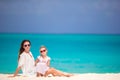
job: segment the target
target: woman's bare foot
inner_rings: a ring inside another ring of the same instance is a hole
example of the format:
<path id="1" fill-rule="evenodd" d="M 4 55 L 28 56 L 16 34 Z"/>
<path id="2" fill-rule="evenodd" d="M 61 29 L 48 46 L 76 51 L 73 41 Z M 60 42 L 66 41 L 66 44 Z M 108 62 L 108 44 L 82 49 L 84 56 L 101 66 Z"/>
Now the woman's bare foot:
<path id="1" fill-rule="evenodd" d="M 66 77 L 70 77 L 74 75 L 71 74 L 65 74 Z"/>

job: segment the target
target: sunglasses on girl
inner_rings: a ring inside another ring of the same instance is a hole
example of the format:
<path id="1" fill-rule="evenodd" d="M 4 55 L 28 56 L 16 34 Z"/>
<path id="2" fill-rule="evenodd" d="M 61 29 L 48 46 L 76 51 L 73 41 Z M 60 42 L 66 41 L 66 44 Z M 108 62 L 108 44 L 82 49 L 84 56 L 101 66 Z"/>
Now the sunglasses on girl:
<path id="1" fill-rule="evenodd" d="M 30 44 L 26 44 L 28 45 L 24 45 L 24 47 L 28 47 L 26 46 L 30 47 Z"/>
<path id="2" fill-rule="evenodd" d="M 47 50 L 43 50 L 39 52 L 41 52 L 41 53 L 46 51 Z"/>

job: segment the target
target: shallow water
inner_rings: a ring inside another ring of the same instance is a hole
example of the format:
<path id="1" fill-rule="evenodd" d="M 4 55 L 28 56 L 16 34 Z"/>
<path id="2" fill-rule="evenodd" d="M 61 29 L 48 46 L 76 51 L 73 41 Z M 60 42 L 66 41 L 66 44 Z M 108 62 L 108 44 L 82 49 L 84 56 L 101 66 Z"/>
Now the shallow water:
<path id="1" fill-rule="evenodd" d="M 75 73 L 116 73 L 120 72 L 120 35 L 107 35 L 101 34 L 103 35 L 97 34 L 9 34 L 5 33 L 7 34 L 0 34 L 0 73 L 13 73 L 15 70 L 17 66 L 17 61 L 18 51 L 20 47 L 20 44 L 23 39 L 29 39 L 31 42 L 32 43 L 31 48 L 31 52 L 32 52 L 35 59 L 36 59 L 39 54 L 39 48 L 41 45 L 45 45 L 47 47 L 48 51 L 48 56 L 52 57 L 51 58 L 51 67 L 53 67 L 66 72 Z"/>

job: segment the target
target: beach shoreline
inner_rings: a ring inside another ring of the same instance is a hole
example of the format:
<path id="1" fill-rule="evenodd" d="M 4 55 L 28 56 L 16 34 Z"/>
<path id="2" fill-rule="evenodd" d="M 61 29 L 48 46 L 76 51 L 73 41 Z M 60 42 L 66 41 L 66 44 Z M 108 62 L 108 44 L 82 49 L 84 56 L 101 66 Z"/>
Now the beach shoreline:
<path id="1" fill-rule="evenodd" d="M 25 77 L 20 75 L 12 78 L 8 77 L 9 76 L 14 75 L 12 74 L 4 74 L 0 73 L 0 80 L 120 80 L 120 73 L 88 73 L 78 74 L 74 73 L 73 76 L 69 77 L 57 77 L 59 76 L 55 77 L 51 76 L 47 77 L 39 77 L 33 76 Z"/>

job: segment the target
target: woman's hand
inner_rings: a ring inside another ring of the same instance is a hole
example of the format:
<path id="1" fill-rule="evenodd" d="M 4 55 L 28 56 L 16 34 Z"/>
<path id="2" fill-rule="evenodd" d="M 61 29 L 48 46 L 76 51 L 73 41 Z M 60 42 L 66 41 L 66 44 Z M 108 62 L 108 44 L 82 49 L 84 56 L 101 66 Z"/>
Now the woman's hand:
<path id="1" fill-rule="evenodd" d="M 14 78 L 16 76 L 14 75 L 10 75 L 12 76 L 8 76 L 8 78 Z"/>
<path id="2" fill-rule="evenodd" d="M 17 68 L 15 72 L 12 76 L 8 76 L 8 77 L 12 77 L 10 78 L 17 76 L 18 73 L 21 68 L 21 66 Z"/>

